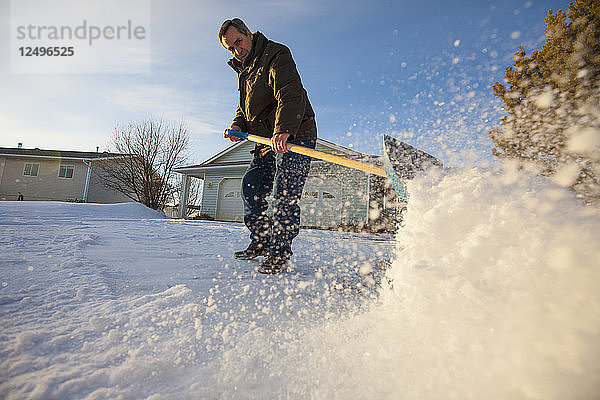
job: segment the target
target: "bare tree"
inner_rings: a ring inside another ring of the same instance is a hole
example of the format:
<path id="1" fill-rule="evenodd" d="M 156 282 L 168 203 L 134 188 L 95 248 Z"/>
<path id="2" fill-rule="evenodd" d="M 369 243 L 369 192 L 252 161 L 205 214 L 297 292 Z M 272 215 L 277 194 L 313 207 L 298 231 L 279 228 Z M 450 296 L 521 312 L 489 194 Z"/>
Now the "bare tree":
<path id="1" fill-rule="evenodd" d="M 177 188 L 174 181 L 174 168 L 181 166 L 187 161 L 186 151 L 189 144 L 189 135 L 183 121 L 174 124 L 159 120 L 150 119 L 140 122 L 131 122 L 125 126 L 117 125 L 114 130 L 111 142 L 111 152 L 118 153 L 119 157 L 112 156 L 99 164 L 103 173 L 101 179 L 106 187 L 119 192 L 135 201 L 140 202 L 153 209 L 162 209 L 169 198 Z"/>

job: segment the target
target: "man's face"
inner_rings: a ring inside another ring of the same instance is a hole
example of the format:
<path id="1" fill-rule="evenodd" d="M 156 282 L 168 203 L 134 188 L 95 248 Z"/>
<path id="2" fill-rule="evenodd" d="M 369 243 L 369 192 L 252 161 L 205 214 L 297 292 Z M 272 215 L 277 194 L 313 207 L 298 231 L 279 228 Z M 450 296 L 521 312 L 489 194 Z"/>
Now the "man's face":
<path id="1" fill-rule="evenodd" d="M 241 33 L 234 27 L 230 26 L 227 30 L 225 34 L 222 38 L 222 44 L 238 61 L 243 61 L 247 58 L 251 51 L 252 47 L 252 34 L 249 32 L 247 36 Z"/>

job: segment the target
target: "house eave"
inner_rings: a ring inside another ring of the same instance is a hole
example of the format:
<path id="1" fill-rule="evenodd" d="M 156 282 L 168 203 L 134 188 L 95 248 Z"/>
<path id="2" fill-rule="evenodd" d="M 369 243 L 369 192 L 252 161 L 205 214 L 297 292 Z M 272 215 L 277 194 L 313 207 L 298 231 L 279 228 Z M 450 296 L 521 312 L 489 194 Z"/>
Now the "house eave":
<path id="1" fill-rule="evenodd" d="M 220 165 L 210 165 L 204 166 L 200 165 L 196 166 L 183 167 L 174 169 L 174 172 L 179 173 L 183 175 L 187 175 L 196 177 L 204 180 L 205 173 L 212 172 L 225 171 L 238 170 L 243 171 L 249 166 L 249 162 L 245 163 L 235 163 Z"/>

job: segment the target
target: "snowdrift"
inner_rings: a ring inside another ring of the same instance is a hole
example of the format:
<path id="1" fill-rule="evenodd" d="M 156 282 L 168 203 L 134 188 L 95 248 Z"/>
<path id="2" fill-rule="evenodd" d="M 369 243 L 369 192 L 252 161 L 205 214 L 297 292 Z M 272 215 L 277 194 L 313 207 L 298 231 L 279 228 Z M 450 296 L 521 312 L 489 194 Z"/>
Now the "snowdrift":
<path id="1" fill-rule="evenodd" d="M 80 203 L 45 201 L 2 201 L 0 204 L 0 218 L 4 218 L 12 216 L 27 217 L 32 219 L 55 218 L 81 218 L 104 219 L 136 219 L 159 218 L 166 218 L 163 214 L 155 210 L 153 210 L 140 203 L 133 202 L 110 204 Z"/>

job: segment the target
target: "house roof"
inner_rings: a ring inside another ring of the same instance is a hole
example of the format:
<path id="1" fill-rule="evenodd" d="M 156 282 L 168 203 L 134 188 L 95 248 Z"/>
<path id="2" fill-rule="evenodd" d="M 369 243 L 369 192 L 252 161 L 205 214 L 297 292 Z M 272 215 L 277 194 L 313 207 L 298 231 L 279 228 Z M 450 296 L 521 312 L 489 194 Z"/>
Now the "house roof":
<path id="1" fill-rule="evenodd" d="M 86 152 L 76 151 L 54 150 L 50 150 L 35 148 L 36 149 L 14 148 L 10 148 L 0 147 L 0 155 L 37 157 L 72 159 L 93 159 L 122 156 L 123 154 L 103 152 Z"/>

